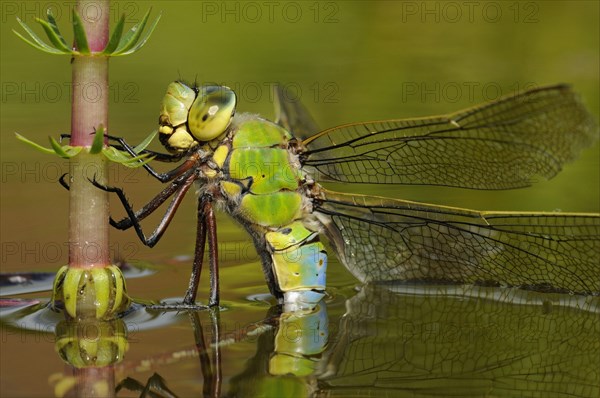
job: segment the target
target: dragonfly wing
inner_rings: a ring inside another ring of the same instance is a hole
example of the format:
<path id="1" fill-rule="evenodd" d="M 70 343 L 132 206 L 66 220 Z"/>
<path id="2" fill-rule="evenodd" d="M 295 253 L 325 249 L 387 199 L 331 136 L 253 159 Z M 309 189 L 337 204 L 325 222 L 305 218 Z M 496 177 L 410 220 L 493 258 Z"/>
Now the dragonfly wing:
<path id="1" fill-rule="evenodd" d="M 305 140 L 304 166 L 315 174 L 313 178 L 356 183 L 421 184 L 483 189 L 506 189 L 528 186 L 539 178 L 549 179 L 559 172 L 563 164 L 575 158 L 581 149 L 592 144 L 599 134 L 597 125 L 576 94 L 566 84 L 530 90 L 521 94 L 502 98 L 496 101 L 445 116 L 428 118 L 380 121 L 348 124 L 326 130 Z"/>
<path id="2" fill-rule="evenodd" d="M 300 139 L 304 139 L 311 136 L 320 131 L 316 123 L 308 111 L 300 101 L 299 99 L 293 100 L 285 93 L 285 89 L 280 84 L 275 84 L 274 88 L 275 110 L 275 118 L 276 122 L 290 132 L 296 137 Z"/>
<path id="3" fill-rule="evenodd" d="M 342 194 L 324 190 L 324 199 L 315 205 L 315 214 L 325 227 L 325 233 L 342 261 L 351 272 L 362 281 L 400 281 L 415 280 L 468 283 L 495 284 L 600 295 L 600 214 L 482 212 L 407 201 L 359 195 Z"/>

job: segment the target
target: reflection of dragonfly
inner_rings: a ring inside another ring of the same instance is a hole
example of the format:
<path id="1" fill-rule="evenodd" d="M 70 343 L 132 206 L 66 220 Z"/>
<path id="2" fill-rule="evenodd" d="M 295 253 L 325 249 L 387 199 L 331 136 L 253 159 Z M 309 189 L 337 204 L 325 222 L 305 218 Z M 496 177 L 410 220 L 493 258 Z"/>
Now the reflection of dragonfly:
<path id="1" fill-rule="evenodd" d="M 600 380 L 600 342 L 598 335 L 600 328 L 600 302 L 598 298 L 489 287 L 463 286 L 368 286 L 345 303 L 346 311 L 321 358 L 319 380 L 320 396 L 392 396 L 533 397 L 544 391 L 544 396 L 561 397 L 597 397 Z"/>
<path id="2" fill-rule="evenodd" d="M 537 177 L 551 178 L 582 149 L 595 141 L 598 131 L 595 122 L 570 88 L 562 85 L 539 88 L 445 116 L 346 124 L 309 136 L 317 130 L 306 110 L 297 102 L 287 101 L 278 88 L 278 124 L 247 114 L 235 115 L 236 96 L 229 88 L 218 86 L 191 87 L 177 81 L 169 85 L 160 116 L 160 140 L 172 154 L 145 151 L 159 161 L 186 160 L 176 168 L 162 175 L 146 164 L 149 173 L 169 186 L 136 213 L 120 189 L 95 185 L 119 195 L 129 217 L 111 224 L 120 229 L 134 228 L 143 242 L 151 247 L 160 239 L 192 182 L 198 182 L 198 229 L 193 273 L 182 307 L 194 304 L 207 234 L 212 275 L 210 305 L 218 304 L 217 245 L 213 203 L 226 210 L 250 232 L 261 258 L 266 279 L 272 293 L 286 302 L 311 304 L 321 299 L 325 286 L 326 253 L 319 237 L 323 232 L 346 267 L 361 281 L 433 281 L 504 285 L 596 295 L 600 292 L 600 214 L 483 212 L 387 198 L 332 192 L 322 187 L 314 178 L 350 183 L 421 184 L 497 190 L 529 186 Z M 158 228 L 147 238 L 138 223 L 173 195 L 172 200 Z M 133 156 L 137 153 L 122 139 L 111 137 Z"/>
<path id="3" fill-rule="evenodd" d="M 450 389 L 455 396 L 537 396 L 540 390 L 547 396 L 597 397 L 600 372 L 600 341 L 597 337 L 600 326 L 600 302 L 598 298 L 563 294 L 549 294 L 513 289 L 470 286 L 371 285 L 363 287 L 357 294 L 328 311 L 322 300 L 313 310 L 282 313 L 280 305 L 271 307 L 263 320 L 244 327 L 234 334 L 225 332 L 217 309 L 210 311 L 210 326 L 202 321 L 207 314 L 190 310 L 196 350 L 178 345 L 179 350 L 116 365 L 117 375 L 129 375 L 118 387 L 143 391 L 151 391 L 158 396 L 191 396 L 202 379 L 204 397 L 272 397 L 305 396 L 315 397 L 388 396 L 447 396 Z M 168 383 L 176 393 L 170 392 L 165 381 L 155 373 L 145 385 L 132 379 L 140 371 L 146 374 L 151 371 L 175 376 Z M 202 376 L 182 379 L 180 369 L 193 369 L 197 357 Z M 237 365 L 245 353 L 248 357 L 242 372 Z"/>

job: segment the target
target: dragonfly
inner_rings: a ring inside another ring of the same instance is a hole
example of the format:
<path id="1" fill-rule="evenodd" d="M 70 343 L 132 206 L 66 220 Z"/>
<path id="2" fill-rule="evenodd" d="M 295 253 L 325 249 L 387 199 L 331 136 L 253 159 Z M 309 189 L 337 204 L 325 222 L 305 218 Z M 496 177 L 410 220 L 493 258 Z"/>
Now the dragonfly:
<path id="1" fill-rule="evenodd" d="M 182 302 L 172 305 L 176 308 L 194 307 L 206 245 L 210 267 L 210 306 L 219 305 L 218 248 L 215 209 L 226 211 L 247 230 L 261 259 L 265 279 L 271 293 L 290 309 L 311 307 L 325 295 L 327 252 L 322 240 L 324 236 L 340 261 L 362 283 L 420 283 L 427 282 L 502 286 L 590 295 L 600 295 L 600 213 L 479 211 L 384 197 L 335 192 L 326 188 L 326 183 L 428 185 L 486 190 L 501 190 L 527 187 L 540 179 L 550 179 L 598 138 L 598 125 L 571 87 L 563 84 L 536 88 L 443 116 L 350 123 L 320 131 L 306 108 L 300 102 L 287 99 L 280 85 L 275 88 L 276 121 L 271 121 L 253 114 L 236 113 L 236 92 L 224 86 L 195 86 L 177 80 L 169 85 L 160 110 L 158 136 L 168 153 L 145 150 L 139 153 L 121 137 L 109 137 L 115 146 L 135 157 L 144 153 L 161 162 L 181 162 L 173 169 L 161 174 L 147 162 L 143 167 L 166 187 L 137 212 L 132 208 L 122 189 L 93 182 L 98 188 L 117 194 L 127 214 L 120 222 L 110 218 L 111 226 L 124 230 L 133 227 L 142 242 L 152 247 L 161 239 L 184 196 L 194 184 L 198 193 L 196 246 L 190 281 Z M 169 205 L 156 229 L 146 237 L 139 223 L 170 198 Z"/>

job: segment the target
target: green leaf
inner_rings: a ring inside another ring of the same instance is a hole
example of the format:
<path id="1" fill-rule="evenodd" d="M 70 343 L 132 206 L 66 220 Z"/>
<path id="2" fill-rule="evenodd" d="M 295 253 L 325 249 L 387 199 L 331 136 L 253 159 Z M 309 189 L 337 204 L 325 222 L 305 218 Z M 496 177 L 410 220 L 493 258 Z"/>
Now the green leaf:
<path id="1" fill-rule="evenodd" d="M 135 168 L 140 167 L 152 160 L 153 158 L 149 158 L 146 154 L 134 157 L 130 157 L 130 155 L 125 152 L 117 150 L 115 147 L 111 146 L 103 149 L 102 152 L 110 161 L 121 164 L 127 167 L 131 168 Z"/>
<path id="2" fill-rule="evenodd" d="M 61 148 L 68 154 L 66 155 L 70 158 L 76 156 L 83 148 L 84 147 L 76 146 L 75 147 L 68 145 L 66 145 Z"/>
<path id="3" fill-rule="evenodd" d="M 75 156 L 81 151 L 82 147 L 75 147 L 68 145 L 62 146 L 55 140 L 51 137 L 49 137 L 52 149 L 44 147 L 32 141 L 17 133 L 15 133 L 17 139 L 23 142 L 44 153 L 53 155 L 56 154 L 63 158 L 70 158 Z"/>
<path id="4" fill-rule="evenodd" d="M 122 152 L 111 146 L 107 148 L 102 149 L 102 152 L 110 161 L 118 163 L 122 163 L 132 158 L 129 155 Z"/>
<path id="5" fill-rule="evenodd" d="M 50 142 L 56 154 L 63 158 L 70 158 L 75 156 L 84 148 L 79 146 L 72 146 L 68 145 L 62 146 L 52 137 L 49 137 Z"/>
<path id="6" fill-rule="evenodd" d="M 73 23 L 74 37 L 77 49 L 80 53 L 86 55 L 90 54 L 90 50 L 89 47 L 86 33 L 84 28 L 83 23 L 77 11 L 73 7 Z"/>
<path id="7" fill-rule="evenodd" d="M 48 137 L 50 140 L 50 145 L 52 145 L 52 149 L 44 147 L 34 142 L 29 140 L 18 133 L 14 133 L 16 134 L 18 140 L 27 144 L 28 145 L 33 147 L 39 151 L 49 155 L 57 155 L 62 158 L 67 159 L 71 158 L 79 153 L 83 148 L 79 146 L 72 146 L 68 145 L 62 146 L 52 137 Z"/>
<path id="8" fill-rule="evenodd" d="M 42 26 L 48 37 L 50 41 L 56 49 L 62 50 L 64 52 L 71 53 L 74 51 L 67 46 L 63 43 L 64 39 L 55 32 L 50 24 L 44 20 L 36 17 L 36 21 Z"/>
<path id="9" fill-rule="evenodd" d="M 124 27 L 125 19 L 125 14 L 123 14 L 114 29 L 110 39 L 102 53 L 108 55 L 112 54 L 117 47 L 119 43 L 122 36 Z"/>
<path id="10" fill-rule="evenodd" d="M 43 41 L 35 34 L 31 28 L 21 20 L 18 17 L 17 20 L 18 22 L 34 41 L 33 42 L 26 38 L 18 32 L 14 30 L 13 31 L 17 36 L 30 45 L 37 49 L 48 53 L 55 54 L 65 54 L 65 52 L 56 49 L 50 46 Z"/>
<path id="11" fill-rule="evenodd" d="M 158 24 L 159 21 L 161 17 L 161 13 L 154 21 L 142 39 L 140 39 L 136 45 L 128 51 L 122 52 L 116 55 L 127 55 L 136 52 L 142 48 L 148 40 Z"/>
<path id="12" fill-rule="evenodd" d="M 52 137 L 49 137 L 49 140 L 55 153 L 61 157 L 66 159 L 70 158 L 70 157 L 63 147 Z"/>
<path id="13" fill-rule="evenodd" d="M 63 44 L 68 47 L 68 46 L 61 33 L 58 27 L 55 19 L 52 13 L 50 8 L 48 8 L 47 11 L 47 18 L 50 25 Z"/>
<path id="14" fill-rule="evenodd" d="M 52 149 L 44 147 L 32 141 L 17 133 L 15 133 L 17 139 L 31 146 L 37 150 L 47 154 L 55 154 L 55 151 Z"/>
<path id="15" fill-rule="evenodd" d="M 90 154 L 95 154 L 100 153 L 103 148 L 104 144 L 104 133 L 105 131 L 103 125 L 99 125 L 95 132 L 94 139 L 89 151 Z"/>
<path id="16" fill-rule="evenodd" d="M 118 55 L 132 48 L 137 42 L 148 20 L 151 10 L 150 8 L 140 22 L 132 27 L 122 38 L 117 48 L 113 54 Z"/>
<path id="17" fill-rule="evenodd" d="M 144 150 L 150 144 L 157 134 L 159 130 L 154 130 L 152 133 L 139 144 L 135 147 L 134 146 L 134 150 L 137 154 L 138 153 Z"/>
<path id="18" fill-rule="evenodd" d="M 131 158 L 127 161 L 120 163 L 123 165 L 129 168 L 136 168 L 141 167 L 154 159 L 154 157 L 147 157 L 147 155 L 141 155 L 133 158 Z"/>
<path id="19" fill-rule="evenodd" d="M 66 53 L 63 52 L 55 49 L 46 45 L 43 46 L 43 47 L 27 39 L 19 33 L 17 31 L 13 30 L 14 33 L 22 40 L 28 44 L 36 49 L 47 53 L 61 55 Z"/>

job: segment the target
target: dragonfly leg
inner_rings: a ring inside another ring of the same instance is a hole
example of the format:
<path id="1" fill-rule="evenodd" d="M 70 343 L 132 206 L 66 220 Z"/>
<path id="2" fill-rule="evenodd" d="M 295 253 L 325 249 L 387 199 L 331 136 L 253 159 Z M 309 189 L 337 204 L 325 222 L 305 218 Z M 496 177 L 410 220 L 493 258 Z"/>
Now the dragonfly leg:
<path id="1" fill-rule="evenodd" d="M 211 195 L 204 195 L 198 199 L 198 212 L 197 231 L 195 253 L 192 271 L 189 282 L 188 288 L 185 295 L 183 303 L 186 305 L 190 305 L 194 304 L 196 298 L 203 262 L 206 241 L 208 236 L 210 271 L 210 288 L 209 307 L 219 306 L 219 286 L 218 263 L 218 245 L 216 235 L 216 222 Z"/>
<path id="2" fill-rule="evenodd" d="M 151 214 L 179 189 L 184 185 L 192 172 L 181 176 L 174 181 L 139 210 L 135 214 L 135 219 L 138 223 Z M 134 226 L 134 221 L 129 217 L 127 217 L 117 222 L 112 221 L 111 225 L 117 229 L 124 230 L 128 229 Z M 127 201 L 123 193 L 120 194 L 117 192 L 124 206 L 128 206 L 131 207 Z M 118 188 L 114 188 L 115 190 L 119 190 Z M 104 188 L 100 187 L 98 188 L 102 189 Z"/>
<path id="3" fill-rule="evenodd" d="M 147 163 L 143 164 L 142 166 L 151 176 L 164 183 L 168 182 L 181 175 L 195 166 L 198 160 L 198 156 L 190 155 L 183 163 L 172 170 L 168 171 L 164 173 L 159 173 Z M 137 156 L 134 151 L 132 156 Z"/>
<path id="4" fill-rule="evenodd" d="M 195 249 L 195 253 L 192 271 L 190 276 L 189 285 L 184 298 L 183 303 L 189 305 L 194 304 L 201 274 L 206 240 L 206 233 L 205 202 L 205 197 L 198 198 L 197 225 L 197 231 Z"/>
<path id="5" fill-rule="evenodd" d="M 126 230 L 138 223 L 151 214 L 179 189 L 186 180 L 193 173 L 189 172 L 182 175 L 161 192 L 134 214 L 134 218 L 128 217 L 116 222 L 111 216 L 109 219 L 110 225 L 119 230 Z M 107 187 L 99 183 L 96 179 L 90 180 L 94 186 L 105 191 L 110 192 L 117 193 L 126 211 L 130 214 L 129 210 L 133 211 L 122 189 L 114 187 Z M 65 178 L 69 173 L 65 173 L 59 178 L 59 182 L 65 189 L 70 190 L 70 187 Z"/>
<path id="6" fill-rule="evenodd" d="M 121 145 L 116 147 L 118 149 L 122 149 L 129 153 L 133 157 L 138 156 L 141 154 L 146 154 L 156 157 L 153 159 L 162 162 L 175 162 L 181 159 L 186 153 L 176 154 L 167 154 L 148 150 L 140 151 L 140 153 L 136 153 L 133 147 L 132 147 L 126 142 L 124 138 L 107 135 L 105 136 L 110 140 L 116 141 Z M 142 166 L 150 175 L 162 182 L 167 182 L 186 171 L 194 165 L 195 161 L 196 160 L 191 157 L 181 165 L 171 171 L 164 173 L 159 173 L 147 163 Z"/>
<path id="7" fill-rule="evenodd" d="M 187 177 L 181 186 L 174 191 L 175 195 L 159 224 L 150 236 L 146 237 L 143 232 L 140 224 L 140 220 L 136 217 L 136 213 L 128 202 L 122 189 L 114 187 L 104 186 L 94 179 L 91 181 L 93 185 L 105 191 L 117 194 L 123 205 L 128 215 L 128 219 L 133 225 L 140 240 L 147 246 L 152 247 L 158 242 L 166 230 L 183 198 L 196 178 L 195 174 L 191 173 Z M 110 219 L 112 226 L 118 225 L 114 220 Z M 164 202 L 168 197 L 167 195 L 162 201 Z"/>
<path id="8" fill-rule="evenodd" d="M 65 177 L 69 174 L 68 173 L 64 173 L 59 179 L 58 181 L 62 187 L 63 186 L 66 190 L 70 191 L 70 187 L 69 184 L 65 181 Z"/>
<path id="9" fill-rule="evenodd" d="M 218 261 L 218 252 L 217 229 L 215 214 L 213 208 L 212 203 L 208 202 L 205 209 L 206 225 L 208 232 L 209 259 L 210 267 L 210 291 L 209 306 L 211 307 L 219 305 L 219 284 Z"/>
<path id="10" fill-rule="evenodd" d="M 162 162 L 175 162 L 181 160 L 187 153 L 181 153 L 173 154 L 163 153 L 150 150 L 144 150 L 136 152 L 134 147 L 133 147 L 123 138 L 109 135 L 105 135 L 105 137 L 112 141 L 116 141 L 120 144 L 115 146 L 117 149 L 126 151 L 133 157 L 138 156 L 141 154 L 147 154 L 155 157 L 154 161 L 155 160 Z"/>
<path id="11" fill-rule="evenodd" d="M 143 154 L 147 154 L 155 157 L 154 161 L 155 160 L 162 162 L 175 162 L 180 160 L 187 154 L 183 153 L 172 154 L 170 153 L 164 153 L 145 149 L 139 152 L 135 152 L 135 148 L 131 146 L 131 144 L 127 143 L 124 138 L 120 137 L 113 136 L 106 134 L 104 136 L 111 141 L 115 141 L 119 143 L 119 145 L 112 145 L 117 149 L 127 152 L 134 157 Z M 59 142 L 66 138 L 70 138 L 72 134 L 64 133 L 59 136 L 60 138 Z"/>
<path id="12" fill-rule="evenodd" d="M 154 156 L 154 160 L 162 162 L 175 162 L 181 160 L 187 153 L 169 154 L 147 150 L 143 150 L 139 152 L 135 152 L 135 150 L 131 145 L 126 142 L 124 138 L 107 135 L 105 135 L 109 140 L 118 142 L 120 144 L 115 146 L 116 149 L 123 150 L 130 154 L 133 158 L 142 154 Z M 164 173 L 158 173 L 153 167 L 148 164 L 143 164 L 142 167 L 152 176 L 162 182 L 167 182 L 179 175 L 178 170 L 182 167 L 186 169 L 190 167 L 183 166 L 187 163 L 187 161 L 174 170 Z M 60 140 L 70 137 L 70 134 L 60 134 Z M 140 159 L 140 163 L 145 160 Z"/>

